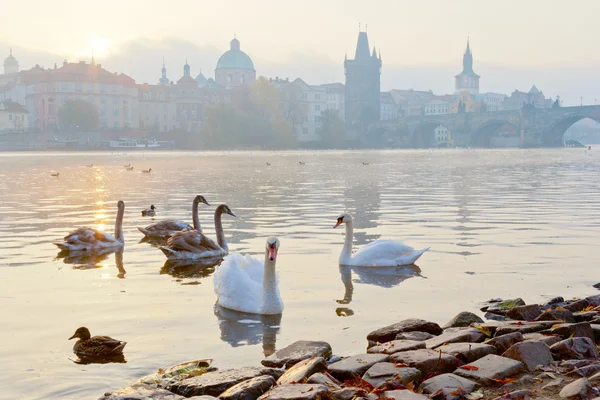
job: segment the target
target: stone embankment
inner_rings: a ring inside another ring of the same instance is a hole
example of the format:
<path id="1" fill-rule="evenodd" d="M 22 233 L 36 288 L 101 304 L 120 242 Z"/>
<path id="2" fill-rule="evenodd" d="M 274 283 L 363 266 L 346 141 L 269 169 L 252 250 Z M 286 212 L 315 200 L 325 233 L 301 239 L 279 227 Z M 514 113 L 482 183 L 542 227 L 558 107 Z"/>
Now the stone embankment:
<path id="1" fill-rule="evenodd" d="M 419 319 L 409 319 L 375 330 L 367 335 L 367 348 L 358 354 L 342 357 L 332 355 L 332 347 L 326 342 L 298 341 L 262 360 L 262 367 L 246 367 L 220 370 L 210 367 L 210 361 L 183 364 L 142 379 L 129 387 L 104 395 L 101 400 L 176 400 L 184 398 L 234 400 L 318 400 L 323 399 L 346 400 L 363 398 L 371 400 L 466 399 L 537 399 L 558 398 L 591 399 L 600 396 L 600 359 L 597 346 L 600 341 L 600 295 L 566 301 L 559 296 L 544 304 L 525 304 L 521 299 L 505 300 L 495 299 L 482 305 L 489 323 L 469 312 L 462 312 L 442 327 L 435 323 Z"/>

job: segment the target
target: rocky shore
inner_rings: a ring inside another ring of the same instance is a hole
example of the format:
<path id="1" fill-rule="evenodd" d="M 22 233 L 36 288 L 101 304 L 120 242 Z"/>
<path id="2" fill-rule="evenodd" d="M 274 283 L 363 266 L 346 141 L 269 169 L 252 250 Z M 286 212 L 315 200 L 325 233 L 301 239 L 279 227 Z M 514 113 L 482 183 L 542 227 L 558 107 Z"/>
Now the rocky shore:
<path id="1" fill-rule="evenodd" d="M 568 300 L 558 297 L 543 304 L 526 304 L 520 299 L 503 300 L 493 299 L 481 305 L 488 323 L 471 312 L 461 312 L 442 327 L 436 323 L 419 319 L 409 319 L 375 330 L 367 335 L 366 348 L 346 357 L 333 355 L 332 348 L 327 342 L 299 341 L 277 351 L 262 361 L 260 366 L 218 370 L 212 366 L 212 360 L 198 360 L 178 365 L 143 378 L 128 387 L 103 395 L 101 400 L 176 400 L 184 398 L 234 400 L 318 400 L 323 399 L 346 400 L 362 398 L 371 400 L 466 399 L 528 399 L 569 398 L 592 399 L 600 396 L 600 358 L 597 346 L 600 342 L 600 295 Z"/>

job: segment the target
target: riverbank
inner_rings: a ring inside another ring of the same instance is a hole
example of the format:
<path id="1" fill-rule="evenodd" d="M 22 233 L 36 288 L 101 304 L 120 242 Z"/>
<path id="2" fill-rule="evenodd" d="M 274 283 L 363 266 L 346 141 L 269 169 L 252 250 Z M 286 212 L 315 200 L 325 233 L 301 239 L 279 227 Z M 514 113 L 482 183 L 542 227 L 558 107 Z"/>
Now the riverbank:
<path id="1" fill-rule="evenodd" d="M 444 325 L 416 318 L 404 320 L 370 332 L 366 338 L 366 349 L 357 349 L 356 354 L 342 357 L 335 354 L 335 348 L 325 342 L 299 341 L 279 350 L 262 360 L 262 365 L 219 370 L 211 360 L 198 360 L 178 365 L 140 379 L 131 386 L 105 394 L 99 399 L 110 400 L 209 398 L 217 397 L 223 400 L 288 400 L 295 399 L 312 400 L 325 399 L 348 400 L 357 398 L 376 399 L 445 399 L 596 398 L 600 393 L 600 358 L 597 347 L 600 342 L 600 294 L 583 298 L 566 300 L 559 296 L 543 304 L 525 304 L 522 299 L 493 299 L 481 304 L 481 311 L 485 313 L 486 322 L 472 312 L 461 312 Z"/>

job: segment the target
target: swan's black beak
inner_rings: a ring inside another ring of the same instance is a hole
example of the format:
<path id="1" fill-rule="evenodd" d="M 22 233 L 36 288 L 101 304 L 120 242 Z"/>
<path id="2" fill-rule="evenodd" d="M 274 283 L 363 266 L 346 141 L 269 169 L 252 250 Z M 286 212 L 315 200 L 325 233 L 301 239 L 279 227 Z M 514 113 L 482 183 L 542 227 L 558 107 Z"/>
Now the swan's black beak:
<path id="1" fill-rule="evenodd" d="M 205 205 L 210 206 L 210 205 L 204 198 L 203 202 Z"/>
<path id="2" fill-rule="evenodd" d="M 236 216 L 233 212 L 230 211 L 226 214 L 232 215 L 230 216 L 236 217 Z"/>

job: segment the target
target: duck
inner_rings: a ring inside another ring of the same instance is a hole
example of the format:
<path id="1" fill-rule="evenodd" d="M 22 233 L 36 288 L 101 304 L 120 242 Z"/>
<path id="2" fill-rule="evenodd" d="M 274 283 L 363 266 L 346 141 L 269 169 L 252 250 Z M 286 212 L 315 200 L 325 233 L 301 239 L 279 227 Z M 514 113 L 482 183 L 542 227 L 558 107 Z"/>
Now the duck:
<path id="1" fill-rule="evenodd" d="M 55 173 L 51 173 L 51 176 L 54 177 L 59 177 L 59 173 L 57 172 Z"/>
<path id="2" fill-rule="evenodd" d="M 266 166 L 271 166 L 271 163 L 267 162 L 266 161 Z"/>
<path id="3" fill-rule="evenodd" d="M 145 216 L 154 217 L 156 213 L 156 207 L 153 205 L 152 204 L 149 208 L 141 211 L 142 216 Z"/>
<path id="4" fill-rule="evenodd" d="M 112 357 L 122 355 L 124 347 L 126 346 L 127 342 L 118 340 L 107 336 L 91 336 L 89 329 L 86 327 L 80 327 L 75 332 L 68 340 L 78 338 L 79 340 L 73 345 L 73 350 L 76 355 L 81 358 L 95 358 Z"/>
<path id="5" fill-rule="evenodd" d="M 128 167 L 125 167 L 127 171 L 133 171 L 134 167 L 132 166 Z"/>
<path id="6" fill-rule="evenodd" d="M 142 173 L 151 173 L 152 169 L 151 168 L 147 170 L 142 170 Z"/>
<path id="7" fill-rule="evenodd" d="M 369 165 L 369 163 L 367 162 L 362 162 L 363 165 Z"/>
<path id="8" fill-rule="evenodd" d="M 305 162 L 299 161 L 300 166 L 301 165 L 305 165 Z"/>
<path id="9" fill-rule="evenodd" d="M 210 207 L 210 205 L 203 195 L 198 195 L 193 199 L 192 210 L 193 227 L 183 221 L 173 220 L 166 220 L 157 222 L 149 225 L 144 228 L 137 227 L 138 229 L 146 238 L 166 239 L 173 235 L 175 232 L 187 230 L 197 230 L 202 233 L 202 229 L 199 221 L 198 212 L 198 205 L 202 203 Z"/>
<path id="10" fill-rule="evenodd" d="M 63 238 L 64 242 L 55 242 L 54 244 L 62 250 L 73 252 L 88 251 L 95 251 L 111 249 L 118 250 L 124 246 L 124 239 L 122 226 L 125 206 L 124 202 L 120 200 L 117 204 L 118 210 L 115 225 L 114 236 L 96 229 L 85 227 L 81 227 L 75 230 Z"/>
<path id="11" fill-rule="evenodd" d="M 216 271 L 213 277 L 214 290 L 217 296 L 217 304 L 227 309 L 248 313 L 266 315 L 274 315 L 282 313 L 284 306 L 278 286 L 278 281 L 275 267 L 280 243 L 277 237 L 271 236 L 266 241 L 264 262 L 256 259 L 249 255 L 242 255 L 238 253 L 228 255 Z"/>
<path id="12" fill-rule="evenodd" d="M 94 166 L 94 164 L 90 164 L 85 166 L 89 168 Z"/>
<path id="13" fill-rule="evenodd" d="M 405 265 L 413 265 L 430 247 L 421 250 L 417 250 L 398 241 L 378 239 L 364 246 L 352 256 L 353 228 L 353 219 L 350 213 L 343 213 L 337 218 L 337 222 L 333 228 L 336 228 L 342 224 L 346 224 L 345 243 L 339 258 L 339 264 L 360 267 L 391 267 Z"/>
<path id="14" fill-rule="evenodd" d="M 197 229 L 176 232 L 167 240 L 167 246 L 163 246 L 159 247 L 169 260 L 186 259 L 215 258 L 221 258 L 229 253 L 223 230 L 221 218 L 222 214 L 227 214 L 236 217 L 227 205 L 221 203 L 215 211 L 214 218 L 217 241 L 216 243 Z"/>

